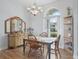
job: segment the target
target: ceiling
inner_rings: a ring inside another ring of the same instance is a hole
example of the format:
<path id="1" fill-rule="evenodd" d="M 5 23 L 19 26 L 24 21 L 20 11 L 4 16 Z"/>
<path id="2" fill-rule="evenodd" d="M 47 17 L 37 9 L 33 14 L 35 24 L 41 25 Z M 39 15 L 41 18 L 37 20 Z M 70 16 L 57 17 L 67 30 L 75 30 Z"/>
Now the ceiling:
<path id="1" fill-rule="evenodd" d="M 37 3 L 39 5 L 44 5 L 54 2 L 52 1 L 57 1 L 55 0 L 19 0 L 17 1 L 24 5 L 28 5 L 27 6 L 34 4 L 32 3 Z"/>

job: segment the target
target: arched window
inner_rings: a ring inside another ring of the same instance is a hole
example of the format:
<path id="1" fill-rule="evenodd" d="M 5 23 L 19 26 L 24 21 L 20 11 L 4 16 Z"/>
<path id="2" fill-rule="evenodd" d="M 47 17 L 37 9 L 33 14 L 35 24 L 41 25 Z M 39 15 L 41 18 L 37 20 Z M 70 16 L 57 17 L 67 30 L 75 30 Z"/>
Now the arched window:
<path id="1" fill-rule="evenodd" d="M 47 25 L 48 36 L 51 37 L 56 37 L 58 32 L 59 32 L 60 23 L 60 19 L 61 13 L 60 14 L 59 10 L 55 9 L 50 9 L 52 10 L 49 10 L 47 15 L 48 19 L 47 18 L 47 23 L 48 27 Z"/>

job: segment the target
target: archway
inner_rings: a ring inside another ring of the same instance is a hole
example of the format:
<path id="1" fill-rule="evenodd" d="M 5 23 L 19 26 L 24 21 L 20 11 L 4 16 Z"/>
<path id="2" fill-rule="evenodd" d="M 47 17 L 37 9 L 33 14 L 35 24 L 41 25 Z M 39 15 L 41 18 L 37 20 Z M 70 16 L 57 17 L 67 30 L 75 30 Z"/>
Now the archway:
<path id="1" fill-rule="evenodd" d="M 48 37 L 52 37 L 57 35 L 56 34 L 60 32 L 60 20 L 61 14 L 59 10 L 54 8 L 53 8 L 49 10 L 48 11 L 46 15 L 47 17 L 47 27 Z"/>

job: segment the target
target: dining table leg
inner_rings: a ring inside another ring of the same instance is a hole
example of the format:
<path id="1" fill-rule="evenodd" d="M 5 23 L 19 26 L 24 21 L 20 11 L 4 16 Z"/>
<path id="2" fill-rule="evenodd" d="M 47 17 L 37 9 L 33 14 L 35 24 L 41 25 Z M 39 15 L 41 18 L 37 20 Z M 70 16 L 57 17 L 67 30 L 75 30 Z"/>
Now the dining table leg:
<path id="1" fill-rule="evenodd" d="M 23 52 L 25 56 L 25 39 L 23 39 Z"/>
<path id="2" fill-rule="evenodd" d="M 51 53 L 50 52 L 51 48 L 51 44 L 48 44 L 48 59 L 51 59 Z"/>

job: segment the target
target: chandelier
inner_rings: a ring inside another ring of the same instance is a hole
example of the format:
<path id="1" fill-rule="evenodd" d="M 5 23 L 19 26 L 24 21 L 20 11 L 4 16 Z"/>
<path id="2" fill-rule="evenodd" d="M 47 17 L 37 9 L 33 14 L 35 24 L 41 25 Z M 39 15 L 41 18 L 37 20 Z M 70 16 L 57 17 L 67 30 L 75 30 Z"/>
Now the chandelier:
<path id="1" fill-rule="evenodd" d="M 38 4 L 34 3 L 31 7 L 27 8 L 28 11 L 35 16 L 39 13 L 43 12 L 43 11 L 42 7 L 36 5 Z"/>

